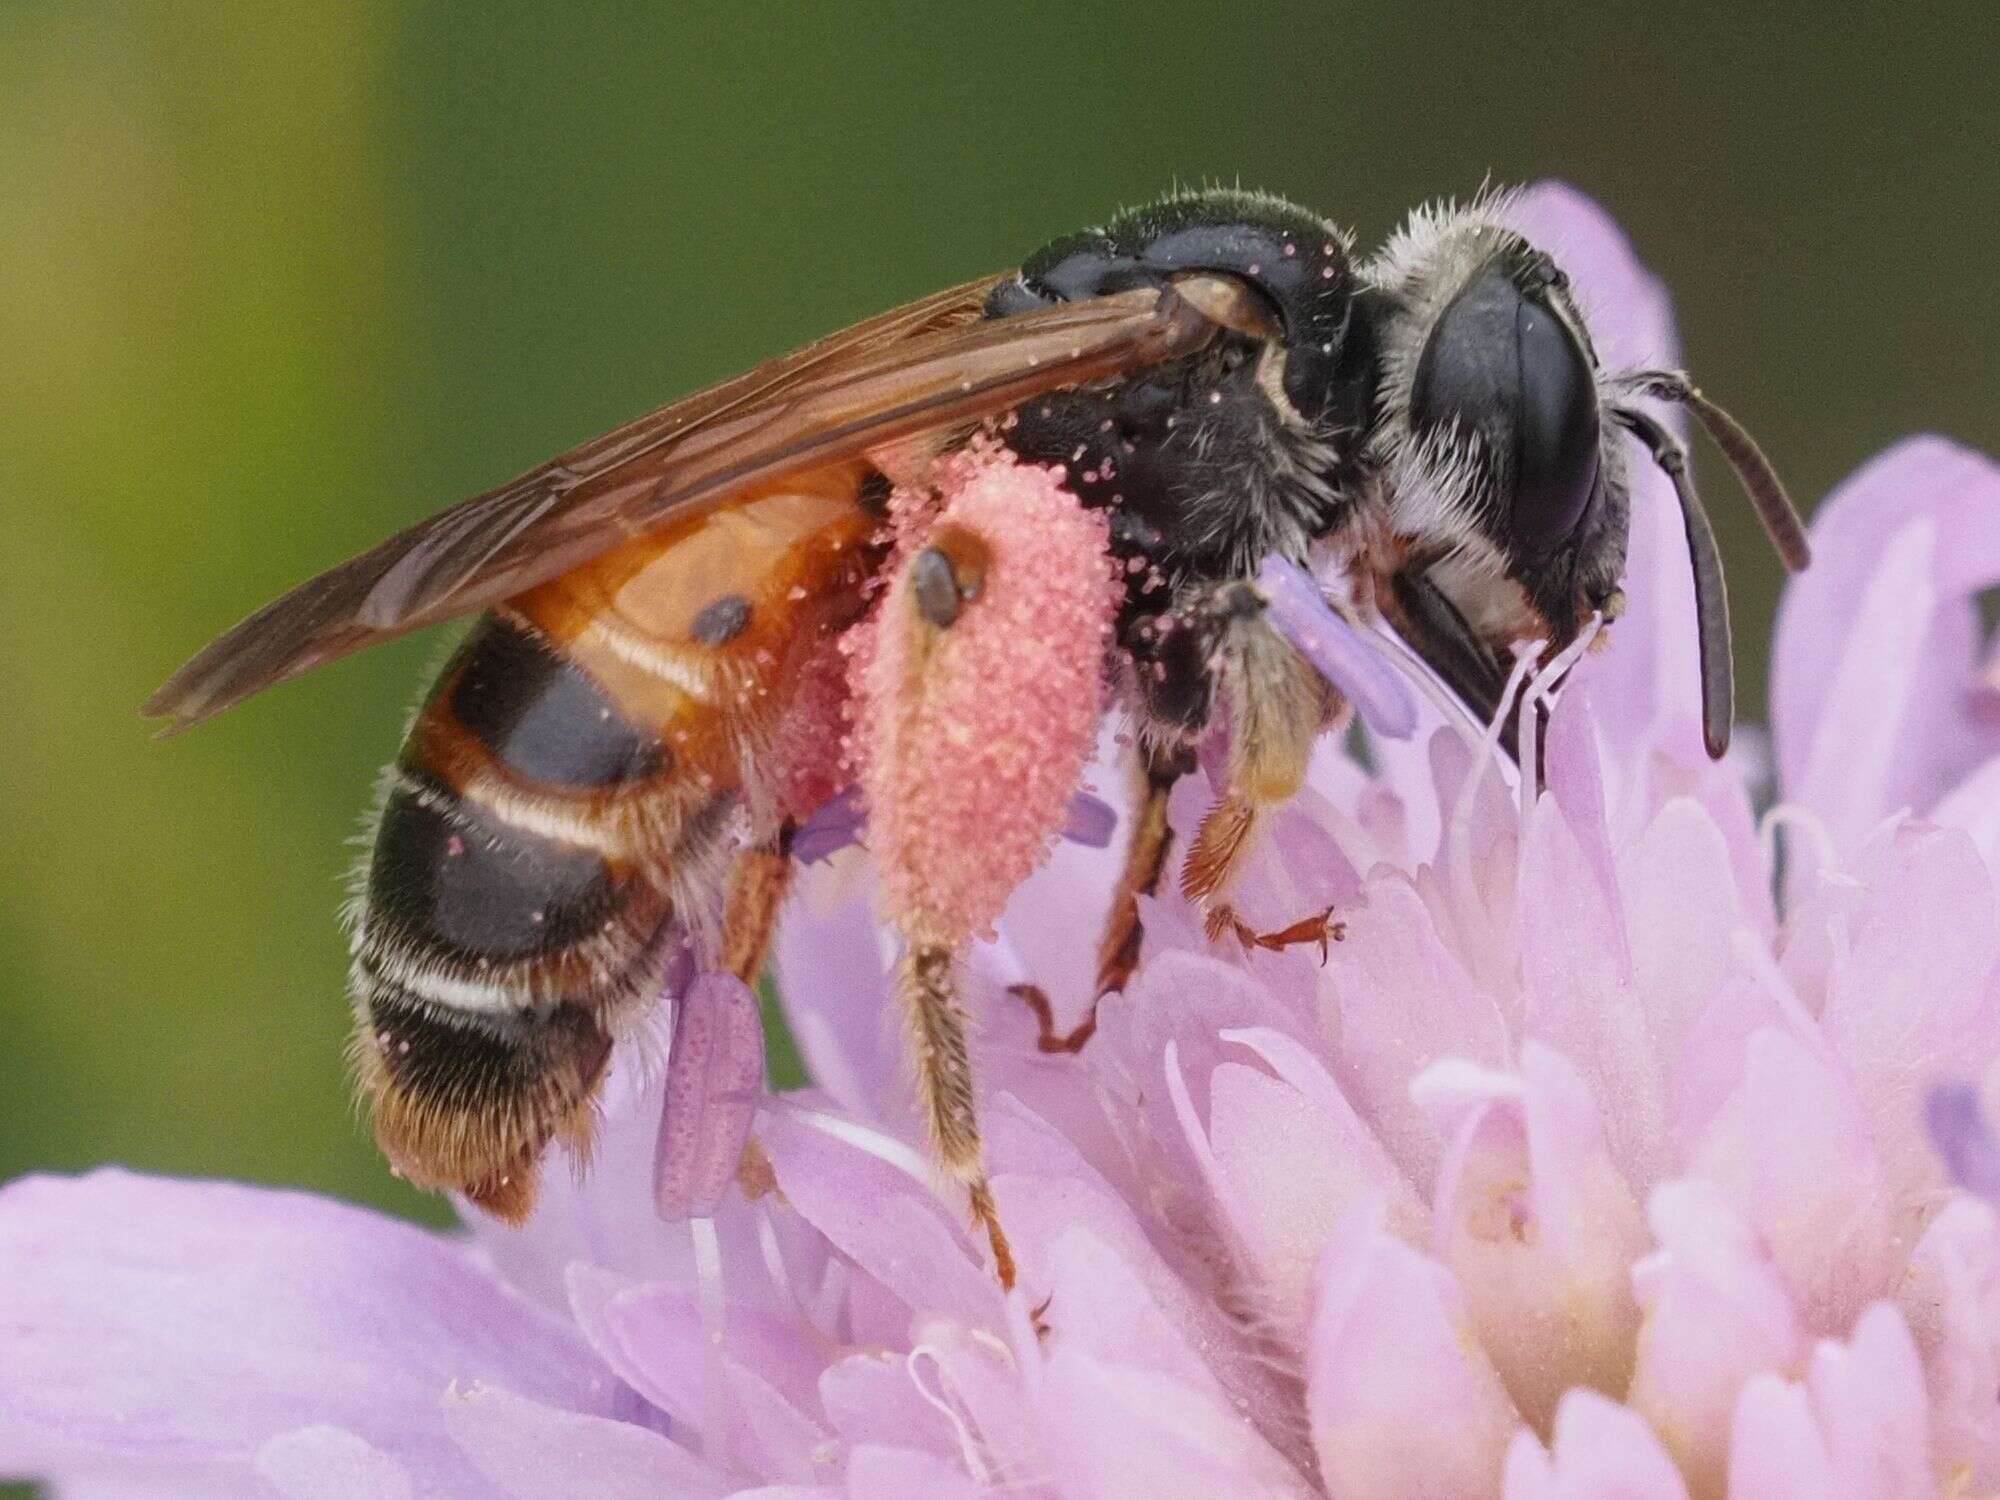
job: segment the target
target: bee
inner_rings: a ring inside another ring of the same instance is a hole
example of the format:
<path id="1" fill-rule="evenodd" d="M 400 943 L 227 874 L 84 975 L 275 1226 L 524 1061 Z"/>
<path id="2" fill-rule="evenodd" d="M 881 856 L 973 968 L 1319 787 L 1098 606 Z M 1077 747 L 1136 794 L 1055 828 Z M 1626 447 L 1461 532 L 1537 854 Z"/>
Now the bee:
<path id="1" fill-rule="evenodd" d="M 943 632 L 979 604 L 978 580 L 949 546 L 927 546 L 895 564 L 883 522 L 892 468 L 904 484 L 981 432 L 1026 463 L 1058 466 L 1077 501 L 1104 514 L 1123 590 L 1104 673 L 1136 727 L 1138 800 L 1100 951 L 1098 995 L 1124 987 L 1140 954 L 1138 898 L 1157 889 L 1170 849 L 1166 799 L 1212 725 L 1230 725 L 1225 791 L 1190 843 L 1182 884 L 1209 909 L 1211 932 L 1277 946 L 1324 937 L 1324 920 L 1258 935 L 1231 916 L 1227 893 L 1262 813 L 1299 790 L 1313 742 L 1344 716 L 1341 699 L 1262 616 L 1254 576 L 1267 556 L 1336 569 L 1477 714 L 1498 713 L 1513 647 L 1537 639 L 1558 650 L 1617 609 L 1629 518 L 1627 433 L 1674 480 L 1695 565 L 1707 746 L 1721 755 L 1734 711 L 1721 565 L 1680 441 L 1639 399 L 1682 405 L 1716 438 L 1789 565 L 1808 560 L 1799 518 L 1756 444 L 1678 370 L 1604 370 L 1559 266 L 1504 222 L 1496 200 L 1420 212 L 1370 261 L 1328 219 L 1269 195 L 1205 190 L 1178 195 L 1043 247 L 1020 267 L 890 311 L 653 413 L 412 527 L 259 610 L 187 663 L 145 706 L 177 730 L 348 653 L 442 620 L 484 611 L 437 679 L 388 772 L 353 926 L 354 1067 L 381 1147 L 401 1174 L 516 1222 L 527 1215 L 550 1143 L 585 1154 L 610 1052 L 656 1000 L 666 959 L 691 940 L 702 964 L 755 980 L 786 894 L 791 831 L 841 790 L 823 719 L 828 646 L 870 609 L 886 567 L 905 567 L 921 628 Z M 1013 1260 L 986 1187 L 950 951 L 906 954 L 900 998 L 925 1038 L 917 1069 L 939 1155 L 965 1186 L 1007 1284 Z"/>

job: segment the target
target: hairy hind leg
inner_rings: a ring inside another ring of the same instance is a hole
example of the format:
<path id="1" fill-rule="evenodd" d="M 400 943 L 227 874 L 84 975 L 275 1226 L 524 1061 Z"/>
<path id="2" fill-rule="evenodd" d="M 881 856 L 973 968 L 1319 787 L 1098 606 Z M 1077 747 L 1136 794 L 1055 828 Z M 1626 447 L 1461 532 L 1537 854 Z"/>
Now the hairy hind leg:
<path id="1" fill-rule="evenodd" d="M 788 823 L 770 841 L 743 849 L 731 865 L 723 922 L 720 967 L 755 989 L 767 961 L 781 908 L 792 882 L 794 867 L 789 851 L 793 829 Z"/>
<path id="2" fill-rule="evenodd" d="M 1000 1285 L 1011 1291 L 1017 1275 L 1013 1253 L 999 1220 L 986 1172 L 976 1113 L 972 1072 L 966 1037 L 966 1016 L 958 997 L 955 980 L 956 954 L 943 944 L 916 943 L 907 951 L 897 974 L 897 991 L 908 1023 L 920 1097 L 925 1111 L 931 1144 L 944 1167 L 969 1192 L 972 1214 L 988 1236 Z"/>

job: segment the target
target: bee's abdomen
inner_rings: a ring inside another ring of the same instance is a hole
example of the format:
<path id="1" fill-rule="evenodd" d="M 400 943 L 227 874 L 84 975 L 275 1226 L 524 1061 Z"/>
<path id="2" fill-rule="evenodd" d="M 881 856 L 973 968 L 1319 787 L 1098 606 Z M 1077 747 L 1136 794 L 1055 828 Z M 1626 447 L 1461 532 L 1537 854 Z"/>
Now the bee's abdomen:
<path id="1" fill-rule="evenodd" d="M 533 1189 L 533 1160 L 551 1136 L 587 1134 L 589 1102 L 621 1021 L 653 998 L 674 912 L 665 884 L 629 844 L 634 808 L 648 808 L 682 840 L 713 836 L 707 817 L 661 817 L 655 804 L 685 801 L 664 742 L 631 722 L 595 680 L 520 619 L 501 612 L 483 619 L 448 666 L 389 776 L 357 922 L 353 971 L 360 1025 L 356 1054 L 379 1134 L 399 1168 L 424 1185 L 460 1187 L 497 1212 L 524 1211 Z"/>
<path id="2" fill-rule="evenodd" d="M 777 795 L 772 740 L 811 669 L 839 670 L 826 647 L 861 608 L 863 581 L 879 557 L 875 517 L 861 501 L 867 467 L 856 464 L 810 474 L 635 540 L 509 601 L 480 622 L 445 669 L 390 771 L 354 930 L 355 1061 L 378 1139 L 400 1171 L 423 1186 L 460 1189 L 489 1210 L 517 1219 L 532 1205 L 537 1161 L 552 1138 L 584 1152 L 611 1046 L 657 1000 L 668 959 L 689 936 L 710 947 L 726 859 L 725 830 L 749 790 L 765 816 L 809 814 Z M 826 762 L 837 753 L 837 727 L 828 725 L 813 753 Z"/>
<path id="3" fill-rule="evenodd" d="M 488 616 L 461 650 L 456 672 L 446 675 L 444 693 L 452 717 L 506 772 L 529 783 L 569 790 L 594 791 L 656 776 L 670 764 L 669 752 L 659 738 L 636 727 L 587 672 L 542 641 L 525 622 L 500 615 Z"/>

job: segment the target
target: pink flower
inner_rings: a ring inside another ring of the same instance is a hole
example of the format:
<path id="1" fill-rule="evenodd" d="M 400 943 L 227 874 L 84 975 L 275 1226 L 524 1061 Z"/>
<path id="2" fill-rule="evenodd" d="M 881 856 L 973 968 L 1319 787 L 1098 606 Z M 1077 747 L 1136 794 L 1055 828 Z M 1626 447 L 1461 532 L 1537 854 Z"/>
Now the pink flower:
<path id="1" fill-rule="evenodd" d="M 1820 509 L 1813 569 L 1785 600 L 1774 651 L 1774 806 L 1754 752 L 1712 766 L 1701 752 L 1685 559 L 1670 494 L 1641 468 L 1626 615 L 1563 692 L 1548 729 L 1546 792 L 1524 796 L 1472 727 L 1423 700 L 1411 740 L 1371 737 L 1368 769 L 1323 745 L 1307 791 L 1277 817 L 1237 907 L 1260 928 L 1336 904 L 1346 932 L 1330 954 L 1213 949 L 1177 895 L 1149 903 L 1143 967 L 1080 1057 L 1044 1055 L 1010 985 L 1037 984 L 1067 1027 L 1082 1017 L 1117 849 L 1067 843 L 1021 887 L 967 963 L 994 1190 L 1021 1264 L 1021 1290 L 1002 1296 L 962 1210 L 916 1149 L 868 856 L 849 848 L 810 868 L 779 942 L 779 974 L 816 1089 L 755 1104 L 741 1067 L 746 993 L 707 983 L 687 1000 L 688 1063 L 651 1088 L 617 1075 L 597 1166 L 582 1183 L 557 1178 L 528 1228 L 445 1238 L 308 1196 L 101 1173 L 0 1189 L 0 1472 L 51 1474 L 77 1494 L 905 1497 L 1294 1495 L 1771 1500 L 1990 1494 L 2000 1487 L 2000 1215 L 1947 1173 L 1926 1132 L 1925 1101 L 1940 1080 L 1978 1080 L 1989 1110 L 2000 1098 L 2000 735 L 1973 595 L 2000 578 L 2000 471 L 1943 440 L 1915 439 L 1876 460 Z M 1598 346 L 1614 364 L 1672 355 L 1664 298 L 1599 211 L 1563 189 L 1539 189 L 1521 209 L 1585 294 Z M 653 1140 L 665 1087 L 678 1107 L 749 1123 L 756 1146 L 732 1182 L 703 1158 L 657 1187 L 673 1208 L 713 1215 L 670 1227 L 654 1215 Z M 1938 1113 L 1960 1169 L 1987 1150 L 1958 1094 Z M 1191 828 L 1213 791 L 1196 776 L 1176 796 L 1174 824 Z M 1089 782 L 1107 799 L 1121 785 L 1108 736 Z"/>

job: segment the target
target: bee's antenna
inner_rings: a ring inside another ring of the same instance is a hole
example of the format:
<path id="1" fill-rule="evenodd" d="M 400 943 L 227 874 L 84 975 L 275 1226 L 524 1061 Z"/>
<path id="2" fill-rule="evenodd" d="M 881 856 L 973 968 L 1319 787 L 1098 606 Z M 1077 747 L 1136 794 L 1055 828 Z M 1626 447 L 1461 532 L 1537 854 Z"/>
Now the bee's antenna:
<path id="1" fill-rule="evenodd" d="M 1754 439 L 1729 413 L 1711 401 L 1682 372 L 1651 370 L 1624 375 L 1618 383 L 1632 393 L 1652 396 L 1683 406 L 1693 412 L 1732 467 L 1787 570 L 1803 571 L 1811 562 L 1810 547 L 1803 522 L 1778 475 Z M 1621 421 L 1628 414 L 1620 410 Z"/>
<path id="2" fill-rule="evenodd" d="M 1656 463 L 1672 481 L 1681 510 L 1692 563 L 1700 665 L 1704 742 L 1711 759 L 1720 759 L 1728 748 L 1733 723 L 1734 693 L 1731 633 L 1725 577 L 1713 531 L 1689 471 L 1687 451 L 1680 439 L 1649 414 L 1631 407 L 1612 406 L 1612 417 L 1645 444 Z M 1787 514 L 1791 514 L 1781 486 L 1772 473 L 1770 481 Z M 1772 528 L 1782 557 L 1786 555 L 1785 543 Z M 1800 555 L 1805 555 L 1802 531 L 1797 538 Z"/>

